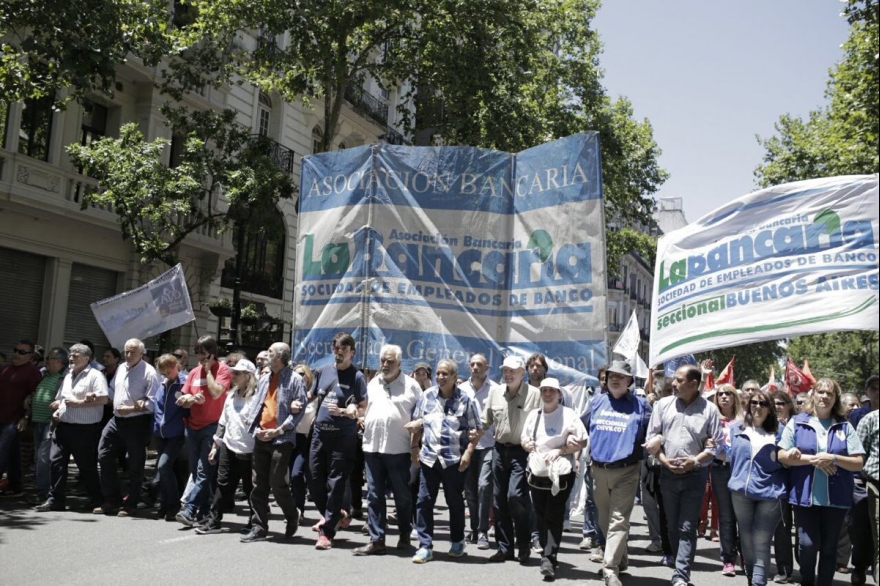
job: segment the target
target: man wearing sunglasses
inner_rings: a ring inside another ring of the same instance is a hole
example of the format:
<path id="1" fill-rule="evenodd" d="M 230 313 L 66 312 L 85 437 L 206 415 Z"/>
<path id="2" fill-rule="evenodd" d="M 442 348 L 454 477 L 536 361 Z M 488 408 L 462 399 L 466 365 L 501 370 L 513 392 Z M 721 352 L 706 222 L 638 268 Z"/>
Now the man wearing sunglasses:
<path id="1" fill-rule="evenodd" d="M 8 473 L 9 486 L 0 492 L 0 496 L 8 498 L 22 496 L 21 483 L 22 477 L 21 460 L 15 452 L 19 449 L 18 433 L 27 423 L 25 416 L 25 399 L 33 394 L 42 377 L 39 370 L 31 361 L 34 351 L 34 343 L 28 340 L 22 340 L 14 345 L 11 361 L 0 373 L 0 477 L 4 472 Z"/>

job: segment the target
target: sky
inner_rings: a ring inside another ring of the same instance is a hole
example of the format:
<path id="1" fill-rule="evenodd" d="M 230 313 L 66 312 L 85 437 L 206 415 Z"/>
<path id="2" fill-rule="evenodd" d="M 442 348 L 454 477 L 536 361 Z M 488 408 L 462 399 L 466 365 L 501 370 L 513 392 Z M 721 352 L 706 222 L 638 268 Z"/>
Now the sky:
<path id="1" fill-rule="evenodd" d="M 686 219 L 692 223 L 723 204 L 757 189 L 753 171 L 762 161 L 764 150 L 754 137 L 774 135 L 774 124 L 783 113 L 803 117 L 827 103 L 824 95 L 829 70 L 842 56 L 841 44 L 847 39 L 848 23 L 839 15 L 844 5 L 834 0 L 741 0 L 724 2 L 713 0 L 605 0 L 593 24 L 605 45 L 600 63 L 605 72 L 604 85 L 612 99 L 622 95 L 631 100 L 636 118 L 651 120 L 655 140 L 663 151 L 659 164 L 671 174 L 654 197 L 682 197 Z"/>

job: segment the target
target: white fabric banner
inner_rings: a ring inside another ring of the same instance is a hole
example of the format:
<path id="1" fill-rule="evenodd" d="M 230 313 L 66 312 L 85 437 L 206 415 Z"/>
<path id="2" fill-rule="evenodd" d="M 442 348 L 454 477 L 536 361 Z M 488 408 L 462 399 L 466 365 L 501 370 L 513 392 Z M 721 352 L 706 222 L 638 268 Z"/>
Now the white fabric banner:
<path id="1" fill-rule="evenodd" d="M 878 329 L 878 211 L 878 175 L 825 178 L 786 184 L 748 194 L 722 207 L 694 223 L 659 239 L 653 291 L 650 364 L 657 364 L 680 355 L 756 342 L 824 332 Z"/>
<path id="2" fill-rule="evenodd" d="M 182 267 L 178 264 L 155 279 L 140 287 L 91 304 L 91 308 L 98 323 L 113 347 L 121 350 L 128 339 L 134 338 L 143 339 L 183 325 L 195 319 Z"/>
<path id="3" fill-rule="evenodd" d="M 639 354 L 639 348 L 641 344 L 641 338 L 636 311 L 634 309 L 627 325 L 619 337 L 611 353 L 622 356 L 629 363 L 632 368 L 633 375 L 638 378 L 647 379 L 648 375 L 648 368 Z"/>

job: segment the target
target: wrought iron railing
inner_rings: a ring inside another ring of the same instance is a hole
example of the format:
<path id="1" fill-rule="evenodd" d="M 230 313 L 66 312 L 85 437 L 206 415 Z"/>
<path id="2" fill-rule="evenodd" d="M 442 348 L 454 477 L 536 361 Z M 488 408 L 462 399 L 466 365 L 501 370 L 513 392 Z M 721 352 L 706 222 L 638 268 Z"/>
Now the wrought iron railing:
<path id="1" fill-rule="evenodd" d="M 395 145 L 404 145 L 404 139 L 403 135 L 395 130 L 389 126 L 390 127 L 386 127 L 386 132 L 378 137 L 383 140 L 388 144 Z"/>
<path id="2" fill-rule="evenodd" d="M 344 94 L 344 98 L 351 103 L 356 111 L 375 121 L 384 127 L 388 125 L 389 106 L 365 90 L 361 86 L 351 82 L 346 87 Z"/>
<path id="3" fill-rule="evenodd" d="M 288 174 L 292 174 L 294 166 L 295 153 L 294 151 L 263 135 L 256 134 L 253 135 L 265 152 L 276 166 Z"/>

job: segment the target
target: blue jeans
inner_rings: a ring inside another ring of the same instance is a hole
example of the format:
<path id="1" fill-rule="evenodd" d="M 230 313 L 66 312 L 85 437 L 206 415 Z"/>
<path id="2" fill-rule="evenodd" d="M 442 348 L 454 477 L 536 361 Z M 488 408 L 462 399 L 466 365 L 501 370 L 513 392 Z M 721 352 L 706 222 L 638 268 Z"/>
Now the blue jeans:
<path id="1" fill-rule="evenodd" d="M 174 468 L 176 460 L 186 441 L 185 436 L 170 438 L 157 438 L 158 446 L 157 474 L 160 494 L 161 507 L 167 514 L 172 513 L 179 509 L 180 489 L 178 485 Z"/>
<path id="2" fill-rule="evenodd" d="M 385 454 L 364 452 L 367 482 L 367 499 L 368 519 L 367 523 L 371 542 L 384 541 L 387 527 L 386 490 L 390 485 L 393 493 L 400 536 L 410 536 L 413 505 L 409 484 L 409 471 L 411 460 L 409 453 L 397 454 Z"/>
<path id="3" fill-rule="evenodd" d="M 675 561 L 675 567 L 671 581 L 681 580 L 688 583 L 697 547 L 697 527 L 708 475 L 708 470 L 704 468 L 685 474 L 675 474 L 664 468 L 661 473 L 660 485 L 667 522 L 667 530 Z"/>
<path id="4" fill-rule="evenodd" d="M 465 515 L 465 503 L 462 495 L 464 486 L 464 473 L 458 469 L 458 464 L 453 464 L 444 469 L 438 460 L 431 468 L 422 463 L 420 478 L 419 493 L 416 508 L 416 526 L 418 534 L 420 547 L 433 550 L 434 522 L 434 508 L 440 485 L 443 485 L 449 515 L 450 541 L 456 543 L 464 540 Z"/>
<path id="5" fill-rule="evenodd" d="M 492 463 L 494 485 L 493 490 L 496 533 L 495 535 L 499 551 L 504 554 L 513 551 L 514 542 L 520 552 L 528 551 L 531 539 L 533 510 L 526 478 L 527 459 L 528 455 L 520 445 L 505 446 L 496 442 Z"/>
<path id="6" fill-rule="evenodd" d="M 291 491 L 297 508 L 302 516 L 305 510 L 308 481 L 310 475 L 309 470 L 309 457 L 310 443 L 308 440 L 308 435 L 296 433 L 296 443 L 291 458 L 290 483 Z"/>
<path id="7" fill-rule="evenodd" d="M 585 466 L 584 481 L 585 490 L 584 519 L 582 529 L 583 537 L 592 537 L 600 546 L 604 547 L 605 543 L 605 536 L 600 526 L 598 518 L 598 510 L 595 503 L 592 475 L 590 466 Z"/>
<path id="8" fill-rule="evenodd" d="M 50 465 L 50 454 L 52 442 L 50 435 L 51 422 L 42 422 L 40 423 L 34 423 L 33 435 L 34 441 L 34 458 L 35 480 L 40 500 L 46 500 L 51 486 Z"/>
<path id="9" fill-rule="evenodd" d="M 21 463 L 18 440 L 18 431 L 15 423 L 0 422 L 0 477 L 4 472 L 8 472 L 9 486 L 10 489 L 21 489 Z"/>
<path id="10" fill-rule="evenodd" d="M 493 492 L 492 469 L 492 454 L 495 448 L 475 449 L 470 465 L 465 472 L 465 496 L 470 516 L 470 528 L 476 540 L 478 535 L 487 533 L 489 528 L 489 520 L 492 503 Z"/>
<path id="11" fill-rule="evenodd" d="M 739 525 L 740 541 L 746 574 L 750 576 L 752 586 L 765 586 L 768 581 L 771 553 L 771 544 L 777 527 L 782 519 L 782 509 L 781 500 L 757 500 L 746 497 L 740 493 L 731 493 L 733 508 Z"/>
<path id="12" fill-rule="evenodd" d="M 719 531 L 721 559 L 722 563 L 732 563 L 736 562 L 737 538 L 737 530 L 735 513 L 728 484 L 731 476 L 731 470 L 729 466 L 712 463 L 710 468 L 711 482 L 718 508 L 719 516 Z"/>
<path id="13" fill-rule="evenodd" d="M 216 432 L 218 423 L 213 423 L 197 430 L 187 427 L 185 433 L 189 459 L 190 472 L 193 480 L 193 487 L 184 504 L 184 511 L 193 518 L 202 518 L 209 514 L 211 499 L 217 466 L 209 462 L 208 455 L 213 444 L 213 437 Z"/>
<path id="14" fill-rule="evenodd" d="M 797 530 L 799 555 L 798 559 L 802 585 L 807 586 L 832 586 L 836 567 L 836 552 L 840 535 L 847 509 L 817 506 L 807 507 L 793 506 Z M 817 557 L 818 559 L 818 575 L 816 569 Z"/>

